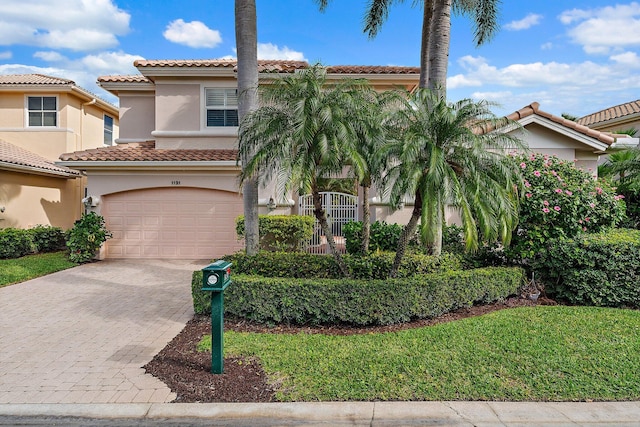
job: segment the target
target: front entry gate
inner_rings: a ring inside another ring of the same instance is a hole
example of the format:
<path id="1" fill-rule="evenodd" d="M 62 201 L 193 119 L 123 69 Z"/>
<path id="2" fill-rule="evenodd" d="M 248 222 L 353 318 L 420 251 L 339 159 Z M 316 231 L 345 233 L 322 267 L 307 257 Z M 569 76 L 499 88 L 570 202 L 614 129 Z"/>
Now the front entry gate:
<path id="1" fill-rule="evenodd" d="M 321 192 L 322 202 L 322 206 L 326 213 L 328 223 L 331 228 L 338 251 L 342 253 L 346 252 L 345 241 L 342 232 L 342 226 L 348 222 L 354 221 L 358 221 L 358 197 L 349 194 L 334 192 Z M 307 252 L 320 254 L 329 253 L 330 251 L 326 238 L 316 218 L 314 225 L 314 234 L 307 247 Z M 312 195 L 304 195 L 299 198 L 299 214 L 302 215 L 314 216 L 314 208 Z"/>

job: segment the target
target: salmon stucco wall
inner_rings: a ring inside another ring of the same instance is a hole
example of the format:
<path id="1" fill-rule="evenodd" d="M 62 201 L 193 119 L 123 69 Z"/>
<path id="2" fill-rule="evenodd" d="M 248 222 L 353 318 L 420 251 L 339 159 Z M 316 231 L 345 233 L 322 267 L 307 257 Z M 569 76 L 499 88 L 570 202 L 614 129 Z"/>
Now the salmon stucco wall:
<path id="1" fill-rule="evenodd" d="M 83 210 L 80 200 L 82 196 L 82 178 L 74 179 L 57 178 L 4 171 L 0 171 L 0 212 L 0 224 L 0 228 L 30 228 L 37 225 L 50 225 L 67 229 L 71 228 L 76 220 L 80 218 Z"/>

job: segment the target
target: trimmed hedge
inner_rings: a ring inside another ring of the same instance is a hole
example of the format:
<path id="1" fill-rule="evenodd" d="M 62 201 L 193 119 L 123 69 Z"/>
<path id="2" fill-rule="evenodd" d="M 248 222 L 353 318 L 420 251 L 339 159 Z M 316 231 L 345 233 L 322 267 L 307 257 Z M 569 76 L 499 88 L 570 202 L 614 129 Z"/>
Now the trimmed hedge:
<path id="1" fill-rule="evenodd" d="M 267 251 L 300 251 L 304 249 L 304 245 L 313 237 L 314 217 L 309 216 L 291 215 L 259 215 L 259 231 L 260 249 Z M 239 238 L 243 238 L 245 230 L 244 214 L 236 218 L 236 232 Z"/>
<path id="2" fill-rule="evenodd" d="M 538 276 L 543 279 L 547 293 L 557 298 L 568 301 L 573 304 L 615 307 L 627 307 L 640 308 L 640 230 L 617 229 L 595 234 L 585 234 L 570 240 L 555 239 L 550 241 L 548 246 L 534 266 Z"/>
<path id="3" fill-rule="evenodd" d="M 65 249 L 66 239 L 65 233 L 60 227 L 38 225 L 30 229 L 22 229 L 10 228 L 0 229 L 0 259 L 9 258 L 19 258 L 28 254 L 44 252 L 53 252 Z"/>
<path id="4" fill-rule="evenodd" d="M 369 252 L 382 251 L 395 251 L 397 247 L 399 239 L 403 229 L 402 225 L 396 224 L 388 224 L 383 221 L 376 221 L 370 225 L 370 235 Z M 348 253 L 353 254 L 361 253 L 363 235 L 362 231 L 363 225 L 363 221 L 354 221 L 346 223 L 343 227 L 342 231 L 346 240 L 346 249 Z"/>
<path id="5" fill-rule="evenodd" d="M 0 259 L 7 258 L 18 258 L 34 252 L 34 246 L 31 233 L 27 230 L 12 228 L 7 228 L 3 229 L 0 229 Z"/>
<path id="6" fill-rule="evenodd" d="M 325 324 L 384 325 L 406 322 L 415 319 L 436 317 L 446 312 L 477 303 L 489 303 L 517 293 L 524 280 L 524 271 L 518 268 L 485 268 L 465 271 L 457 271 L 390 280 L 314 279 L 267 278 L 258 276 L 236 275 L 232 276 L 233 283 L 225 290 L 225 313 L 234 316 L 265 324 L 289 323 L 294 324 Z M 211 292 L 201 292 L 202 280 L 202 271 L 195 271 L 192 278 L 192 292 L 195 312 L 199 314 L 209 313 Z"/>
<path id="7" fill-rule="evenodd" d="M 54 252 L 66 249 L 66 238 L 65 233 L 61 228 L 57 227 L 38 225 L 28 230 L 31 234 L 33 243 L 35 246 L 35 252 Z"/>
<path id="8" fill-rule="evenodd" d="M 233 274 L 245 274 L 269 277 L 310 278 L 328 278 L 339 279 L 344 277 L 332 256 L 303 253 L 271 252 L 262 252 L 253 256 L 249 256 L 244 253 L 240 252 L 223 258 L 233 263 Z M 448 253 L 444 253 L 438 257 L 421 254 L 406 254 L 399 270 L 398 277 L 410 277 L 416 274 L 424 274 L 461 269 L 461 260 L 459 256 Z M 367 279 L 386 279 L 393 263 L 395 253 L 388 252 L 372 253 L 368 256 L 350 255 L 344 255 L 343 258 L 352 273 L 352 278 Z"/>

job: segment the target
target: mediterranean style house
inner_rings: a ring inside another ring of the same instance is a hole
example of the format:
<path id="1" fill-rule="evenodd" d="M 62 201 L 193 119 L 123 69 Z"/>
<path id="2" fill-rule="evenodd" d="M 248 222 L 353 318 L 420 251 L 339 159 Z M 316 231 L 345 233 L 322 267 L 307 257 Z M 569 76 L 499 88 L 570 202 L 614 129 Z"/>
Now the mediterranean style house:
<path id="1" fill-rule="evenodd" d="M 86 175 L 88 195 L 91 199 L 91 209 L 105 217 L 106 223 L 113 236 L 102 248 L 101 258 L 215 258 L 243 248 L 235 234 L 235 218 L 244 212 L 237 178 L 240 168 L 237 159 L 237 136 L 238 132 L 236 62 L 232 60 L 139 60 L 134 63 L 140 74 L 131 76 L 105 76 L 98 79 L 100 85 L 120 99 L 120 135 L 114 146 L 76 151 L 62 155 L 58 164 Z M 546 113 L 535 102 L 510 116 L 524 126 L 522 137 L 534 151 L 555 155 L 573 161 L 585 169 L 596 168 L 598 157 L 616 142 L 613 136 Z M 419 69 L 415 67 L 375 66 L 328 66 L 328 79 L 365 78 L 379 91 L 399 87 L 411 90 L 418 86 Z M 299 200 L 278 201 L 273 187 L 261 189 L 259 200 L 261 213 L 289 214 L 303 212 L 303 207 Z M 259 61 L 259 79 L 261 83 L 309 67 L 305 61 Z M 393 212 L 381 196 L 372 191 L 372 220 L 406 223 L 410 214 L 410 207 Z M 353 203 L 354 209 L 362 203 Z"/>
<path id="2" fill-rule="evenodd" d="M 55 164 L 61 154 L 71 151 L 88 149 L 111 145 L 118 136 L 119 117 L 117 107 L 101 99 L 67 79 L 37 74 L 0 76 L 0 228 L 29 228 L 36 225 L 50 225 L 66 229 L 72 227 L 75 220 L 79 219 L 84 209 L 81 201 L 84 197 L 86 180 L 80 172 Z"/>

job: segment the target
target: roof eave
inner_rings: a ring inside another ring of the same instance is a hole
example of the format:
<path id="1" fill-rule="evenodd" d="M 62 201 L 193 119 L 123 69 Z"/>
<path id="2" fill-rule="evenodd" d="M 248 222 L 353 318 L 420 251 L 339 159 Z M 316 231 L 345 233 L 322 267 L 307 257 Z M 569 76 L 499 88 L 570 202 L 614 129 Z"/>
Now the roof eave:
<path id="1" fill-rule="evenodd" d="M 111 93 L 116 96 L 118 96 L 120 92 L 139 91 L 155 91 L 155 85 L 150 82 L 102 82 L 98 81 L 98 85 L 105 90 Z"/>
<path id="2" fill-rule="evenodd" d="M 137 68 L 140 73 L 147 78 L 158 77 L 201 77 L 205 76 L 218 77 L 237 77 L 233 67 L 179 67 L 175 66 L 171 67 L 165 66 L 139 66 Z"/>
<path id="3" fill-rule="evenodd" d="M 0 169 L 13 171 L 18 172 L 51 177 L 59 178 L 74 179 L 79 178 L 82 176 L 78 173 L 59 171 L 45 169 L 37 167 L 24 165 L 20 165 L 12 163 L 0 161 Z"/>
<path id="4" fill-rule="evenodd" d="M 85 171 L 92 170 L 169 170 L 192 171 L 221 170 L 240 171 L 240 164 L 235 161 L 86 161 L 63 160 L 55 163 L 58 165 L 65 166 L 72 169 Z"/>

